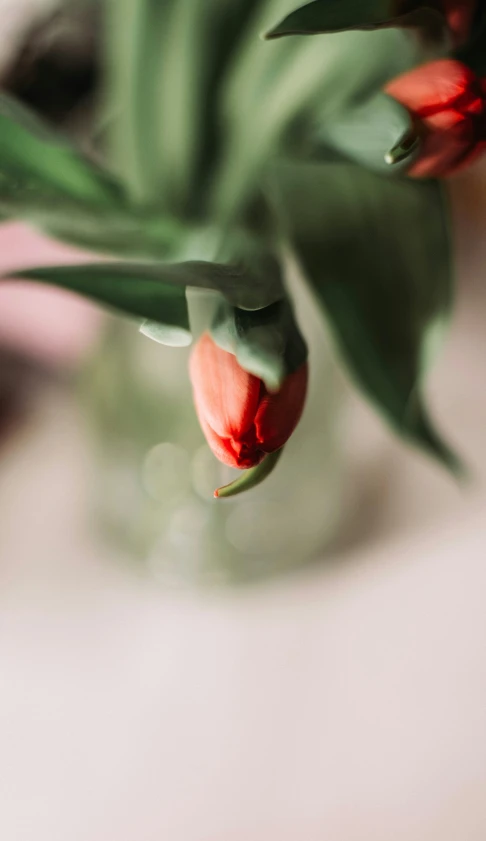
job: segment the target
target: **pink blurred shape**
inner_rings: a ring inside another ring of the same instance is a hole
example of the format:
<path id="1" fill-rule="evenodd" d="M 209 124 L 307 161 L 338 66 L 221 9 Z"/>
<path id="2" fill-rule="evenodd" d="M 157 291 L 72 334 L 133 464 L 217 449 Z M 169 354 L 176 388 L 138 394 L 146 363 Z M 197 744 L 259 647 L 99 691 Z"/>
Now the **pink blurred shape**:
<path id="1" fill-rule="evenodd" d="M 73 367 L 83 356 L 95 339 L 101 323 L 102 315 L 96 306 L 69 293 L 32 283 L 15 281 L 0 282 L 0 344 L 37 358 L 41 361 L 50 365 Z M 0 275 L 35 266 L 86 263 L 93 261 L 93 255 L 50 239 L 21 223 L 15 222 L 0 225 Z"/>

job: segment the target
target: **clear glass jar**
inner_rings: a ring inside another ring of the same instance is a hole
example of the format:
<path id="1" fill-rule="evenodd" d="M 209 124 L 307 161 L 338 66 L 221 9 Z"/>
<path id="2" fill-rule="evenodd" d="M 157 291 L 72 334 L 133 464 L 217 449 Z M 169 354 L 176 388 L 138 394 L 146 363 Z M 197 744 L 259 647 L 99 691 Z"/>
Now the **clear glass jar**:
<path id="1" fill-rule="evenodd" d="M 259 580 L 303 565 L 324 551 L 340 526 L 342 487 L 340 441 L 338 433 L 341 387 L 321 316 L 309 292 L 293 281 L 297 313 L 310 350 L 310 378 L 308 398 L 302 418 L 273 474 L 255 489 L 229 500 L 214 500 L 213 489 L 231 481 L 238 472 L 219 464 L 206 444 L 195 416 L 187 368 L 190 348 L 165 348 L 140 333 L 135 325 L 117 318 L 110 319 L 101 343 L 85 374 L 84 391 L 94 432 L 95 466 L 92 497 L 97 520 L 105 532 L 159 579 L 179 585 L 206 584 L 235 584 Z"/>

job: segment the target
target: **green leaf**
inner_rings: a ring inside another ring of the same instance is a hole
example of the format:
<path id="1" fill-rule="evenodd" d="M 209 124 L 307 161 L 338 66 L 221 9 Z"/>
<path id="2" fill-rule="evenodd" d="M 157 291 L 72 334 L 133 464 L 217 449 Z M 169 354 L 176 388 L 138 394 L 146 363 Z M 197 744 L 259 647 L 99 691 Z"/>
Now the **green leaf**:
<path id="1" fill-rule="evenodd" d="M 150 320 L 185 327 L 187 322 L 185 291 L 188 286 L 219 291 L 232 305 L 251 310 L 268 306 L 281 298 L 283 287 L 270 284 L 265 274 L 257 274 L 243 264 L 229 264 L 198 261 L 189 261 L 181 263 L 149 263 L 131 264 L 126 262 L 47 267 L 21 270 L 12 276 L 58 286 L 82 294 L 102 304 L 114 307 L 124 312 Z"/>
<path id="2" fill-rule="evenodd" d="M 196 164 L 190 188 L 190 211 L 198 215 L 206 205 L 208 190 L 213 180 L 214 168 L 225 148 L 227 135 L 227 121 L 222 100 L 226 96 L 228 76 L 234 67 L 235 61 L 242 52 L 247 53 L 247 45 L 259 42 L 258 31 L 253 33 L 254 20 L 267 0 L 233 0 L 229 3 L 218 0 L 207 0 L 203 4 L 197 0 L 192 0 L 192 4 L 199 10 L 199 15 L 204 10 L 204 19 L 197 25 L 197 47 L 191 51 L 192 72 L 193 80 L 190 86 L 191 132 L 198 148 L 192 153 Z M 232 99 L 232 104 L 240 103 L 245 90 L 253 94 L 251 81 L 246 74 L 243 86 L 236 93 L 236 99 Z M 161 123 L 162 132 L 166 138 L 166 127 Z"/>
<path id="3" fill-rule="evenodd" d="M 109 136 L 112 153 L 115 157 L 119 174 L 128 180 L 131 195 L 140 203 L 149 202 L 157 207 L 176 212 L 199 213 L 207 192 L 207 185 L 224 130 L 219 111 L 219 86 L 224 83 L 227 62 L 231 61 L 239 46 L 240 34 L 253 10 L 262 0 L 203 0 L 107 0 L 103 5 L 105 12 L 105 35 L 107 62 L 105 101 L 106 118 L 110 120 Z"/>
<path id="4" fill-rule="evenodd" d="M 210 37 L 214 21 L 221 13 L 219 0 L 175 0 L 168 9 L 165 38 L 165 49 L 160 52 L 157 74 L 158 88 L 154 125 L 160 166 L 163 170 L 163 189 L 167 190 L 174 206 L 183 212 L 190 201 L 196 198 L 191 194 L 195 187 L 196 171 L 204 131 L 205 109 L 205 93 L 209 76 L 212 57 L 210 46 Z"/>
<path id="5" fill-rule="evenodd" d="M 424 60 L 424 51 L 418 40 L 410 38 L 404 31 L 395 29 L 368 33 L 348 32 L 338 35 L 324 35 L 322 39 L 288 39 L 267 43 L 256 38 L 248 54 L 252 61 L 238 61 L 233 74 L 229 72 L 226 95 L 223 100 L 225 123 L 228 133 L 225 155 L 215 176 L 209 200 L 211 212 L 225 221 L 236 216 L 253 191 L 259 188 L 265 177 L 265 168 L 276 154 L 295 148 L 295 134 L 297 130 L 297 143 L 307 142 L 309 124 L 315 124 L 313 115 L 318 113 L 320 124 L 327 124 L 348 108 L 369 98 L 389 80 Z M 268 59 L 265 63 L 260 51 L 268 52 Z M 250 89 L 245 91 L 245 79 Z"/>
<path id="6" fill-rule="evenodd" d="M 245 491 L 252 489 L 261 483 L 269 476 L 276 466 L 283 452 L 283 447 L 281 449 L 266 456 L 262 462 L 255 467 L 245 471 L 236 479 L 231 483 L 216 490 L 214 496 L 219 499 L 228 498 L 235 496 Z"/>
<path id="7" fill-rule="evenodd" d="M 116 264 L 82 265 L 48 267 L 22 270 L 8 277 L 35 281 L 59 287 L 79 294 L 128 315 L 146 318 L 190 334 L 189 321 L 185 291 L 185 285 L 173 285 L 170 280 L 165 282 L 164 267 L 160 267 L 159 273 L 147 271 L 143 264 L 130 266 L 124 263 Z"/>
<path id="8" fill-rule="evenodd" d="M 174 347 L 186 347 L 190 345 L 192 341 L 192 337 L 186 328 L 167 324 L 161 324 L 160 322 L 145 320 L 140 327 L 140 333 L 151 339 L 157 343 L 167 346 Z"/>
<path id="9" fill-rule="evenodd" d="M 419 153 L 419 143 L 410 113 L 392 97 L 380 92 L 364 103 L 347 109 L 330 120 L 320 122 L 316 132 L 314 148 L 317 156 L 323 145 L 325 150 L 330 146 L 356 162 L 364 165 L 384 174 L 397 174 L 408 168 Z"/>
<path id="10" fill-rule="evenodd" d="M 332 333 L 352 376 L 363 391 L 379 408 L 399 433 L 454 468 L 458 466 L 454 456 L 433 430 L 423 406 L 421 394 L 422 379 L 448 321 L 451 307 L 451 257 L 446 207 L 439 182 L 420 182 L 410 179 L 387 179 L 352 165 L 290 165 L 279 167 L 275 175 L 275 198 L 302 268 L 327 316 Z"/>
<path id="11" fill-rule="evenodd" d="M 115 211 L 107 213 L 94 210 L 84 213 L 82 208 L 76 208 L 69 215 L 55 209 L 41 209 L 24 214 L 26 218 L 49 235 L 58 239 L 99 254 L 135 259 L 140 258 L 165 261 L 178 258 L 182 249 L 191 234 L 189 229 L 172 216 L 159 217 L 148 214 Z"/>
<path id="12" fill-rule="evenodd" d="M 167 21 L 176 0 L 107 0 L 103 4 L 104 24 L 105 87 L 104 107 L 108 121 L 108 138 L 110 159 L 114 162 L 119 177 L 123 179 L 133 200 L 139 203 L 154 201 L 161 205 L 164 201 L 164 191 L 160 179 L 160 152 L 158 148 L 155 121 L 160 108 L 160 84 L 159 65 L 166 48 Z"/>
<path id="13" fill-rule="evenodd" d="M 230 304 L 245 310 L 259 310 L 281 300 L 284 295 L 283 275 L 280 261 L 270 249 L 265 241 L 261 241 L 253 234 L 241 229 L 235 229 L 224 237 L 216 254 L 217 263 L 210 263 L 206 265 L 217 267 L 217 275 L 209 269 L 215 285 L 205 286 L 222 292 Z M 266 224 L 266 220 L 260 219 L 262 227 Z M 269 239 L 272 235 L 268 232 Z"/>
<path id="14" fill-rule="evenodd" d="M 262 380 L 270 392 L 278 391 L 287 375 L 299 368 L 307 358 L 307 347 L 295 321 L 290 303 L 285 299 L 255 312 L 250 312 L 222 304 L 217 312 L 211 328 L 211 333 L 216 343 L 223 349 L 235 355 L 242 368 Z"/>
<path id="15" fill-rule="evenodd" d="M 119 186 L 102 170 L 85 158 L 63 138 L 48 129 L 25 108 L 3 94 L 0 98 L 0 210 L 15 215 L 31 208 L 48 208 L 54 206 L 58 212 L 68 212 L 79 204 L 91 207 L 114 208 L 124 200 Z"/>
<path id="16" fill-rule="evenodd" d="M 315 0 L 300 7 L 284 18 L 279 24 L 266 34 L 266 39 L 273 39 L 291 35 L 310 35 L 337 32 L 353 29 L 369 30 L 377 28 L 416 25 L 432 25 L 436 31 L 439 24 L 439 32 L 444 26 L 444 18 L 433 4 L 425 1 L 405 4 L 399 0 Z"/>

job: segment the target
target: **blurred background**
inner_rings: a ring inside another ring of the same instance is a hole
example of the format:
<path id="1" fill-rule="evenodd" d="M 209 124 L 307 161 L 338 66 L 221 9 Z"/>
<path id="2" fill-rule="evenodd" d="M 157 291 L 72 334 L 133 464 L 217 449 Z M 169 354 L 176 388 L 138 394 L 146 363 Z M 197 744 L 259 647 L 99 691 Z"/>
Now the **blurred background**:
<path id="1" fill-rule="evenodd" d="M 307 323 L 314 363 L 309 404 L 279 472 L 250 497 L 217 506 L 210 494 L 223 475 L 205 445 L 194 416 L 186 371 L 188 350 L 163 348 L 139 333 L 136 325 L 108 315 L 69 295 L 14 282 L 0 290 L 0 837 L 6 841 L 267 841 L 389 841 L 483 841 L 486 834 L 486 616 L 483 606 L 486 552 L 486 498 L 485 283 L 486 165 L 480 165 L 449 182 L 458 288 L 454 323 L 428 384 L 429 402 L 444 432 L 471 467 L 472 481 L 462 488 L 433 463 L 396 440 L 347 382 L 305 296 L 297 303 Z M 82 141 L 96 95 L 97 4 L 56 0 L 1 0 L 0 73 L 2 86 Z M 19 222 L 0 226 L 1 273 L 25 266 L 85 261 L 89 255 L 47 239 Z"/>

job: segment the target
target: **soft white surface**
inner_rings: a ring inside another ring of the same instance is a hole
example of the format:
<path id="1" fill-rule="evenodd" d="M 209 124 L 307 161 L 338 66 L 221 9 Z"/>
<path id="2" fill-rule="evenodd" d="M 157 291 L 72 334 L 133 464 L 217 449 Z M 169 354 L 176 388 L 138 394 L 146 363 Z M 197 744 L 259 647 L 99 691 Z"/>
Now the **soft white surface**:
<path id="1" fill-rule="evenodd" d="M 82 453 L 73 454 L 70 410 L 54 404 L 43 429 L 4 470 L 0 501 L 3 523 L 0 546 L 3 568 L 0 607 L 0 837 L 14 841 L 155 841 L 165 837 L 174 841 L 321 841 L 389 841 L 483 841 L 486 828 L 486 731 L 483 718 L 486 698 L 484 527 L 480 505 L 457 525 L 451 522 L 427 533 L 354 553 L 339 565 L 316 569 L 271 586 L 240 593 L 188 595 L 158 591 L 108 559 L 101 563 L 73 512 L 72 481 L 82 476 Z M 27 461 L 58 446 L 58 456 L 26 483 Z M 26 513 L 22 524 L 18 515 L 21 505 Z"/>
<path id="2" fill-rule="evenodd" d="M 357 407 L 355 504 L 363 505 L 363 538 L 337 560 L 261 588 L 217 594 L 168 592 L 140 578 L 113 558 L 102 557 L 85 530 L 86 452 L 76 409 L 64 396 L 52 393 L 35 427 L 26 431 L 2 463 L 0 474 L 0 838 L 9 841 L 357 841 L 483 841 L 486 836 L 486 610 L 485 490 L 486 440 L 484 236 L 486 208 L 484 171 L 460 180 L 454 188 L 456 210 L 461 207 L 459 232 L 462 290 L 455 328 L 432 381 L 431 396 L 444 427 L 478 468 L 476 487 L 462 492 L 432 465 L 389 440 L 365 407 Z"/>

